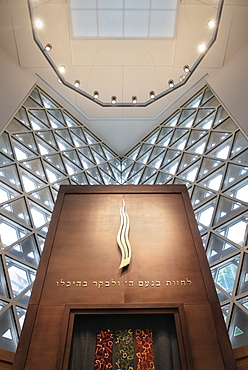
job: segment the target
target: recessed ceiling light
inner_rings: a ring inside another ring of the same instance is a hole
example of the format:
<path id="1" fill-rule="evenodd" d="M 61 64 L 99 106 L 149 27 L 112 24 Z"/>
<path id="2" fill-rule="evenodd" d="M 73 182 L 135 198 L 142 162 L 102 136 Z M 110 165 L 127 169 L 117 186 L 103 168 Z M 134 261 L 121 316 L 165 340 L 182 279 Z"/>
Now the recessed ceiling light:
<path id="1" fill-rule="evenodd" d="M 179 79 L 181 83 L 185 78 L 185 75 L 181 75 L 183 76 L 179 76 L 181 77 Z"/>
<path id="2" fill-rule="evenodd" d="M 62 82 L 60 78 L 57 79 L 60 84 L 62 84 Z"/>
<path id="3" fill-rule="evenodd" d="M 47 52 L 51 51 L 52 47 L 52 45 L 48 43 L 47 45 L 46 43 L 45 49 Z"/>
<path id="4" fill-rule="evenodd" d="M 132 103 L 135 104 L 137 103 L 137 96 L 133 96 L 132 99 Z"/>
<path id="5" fill-rule="evenodd" d="M 43 23 L 40 19 L 36 19 L 35 22 L 35 24 L 36 28 L 41 29 L 43 27 Z"/>
<path id="6" fill-rule="evenodd" d="M 75 80 L 74 83 L 74 85 L 76 88 L 80 86 L 80 80 Z"/>
<path id="7" fill-rule="evenodd" d="M 202 52 L 206 50 L 206 48 L 205 43 L 204 45 L 203 43 L 199 45 L 198 48 L 199 51 Z"/>
<path id="8" fill-rule="evenodd" d="M 111 102 L 113 105 L 117 103 L 117 97 L 116 96 L 112 96 L 111 98 Z"/>
<path id="9" fill-rule="evenodd" d="M 154 99 L 155 97 L 155 92 L 154 91 L 150 91 L 149 94 L 151 99 Z"/>
<path id="10" fill-rule="evenodd" d="M 215 24 L 215 21 L 213 20 L 209 20 L 207 23 L 208 27 L 210 28 L 214 28 Z"/>
<path id="11" fill-rule="evenodd" d="M 99 92 L 98 91 L 94 91 L 93 95 L 94 99 L 98 99 L 99 95 Z"/>
<path id="12" fill-rule="evenodd" d="M 168 85 L 170 88 L 174 87 L 174 79 L 173 81 L 172 79 L 168 81 Z"/>
<path id="13" fill-rule="evenodd" d="M 66 69 L 64 65 L 60 65 L 59 67 L 59 71 L 60 73 L 64 73 Z"/>
<path id="14" fill-rule="evenodd" d="M 185 65 L 183 68 L 184 72 L 187 73 L 191 70 L 190 69 L 188 65 Z"/>

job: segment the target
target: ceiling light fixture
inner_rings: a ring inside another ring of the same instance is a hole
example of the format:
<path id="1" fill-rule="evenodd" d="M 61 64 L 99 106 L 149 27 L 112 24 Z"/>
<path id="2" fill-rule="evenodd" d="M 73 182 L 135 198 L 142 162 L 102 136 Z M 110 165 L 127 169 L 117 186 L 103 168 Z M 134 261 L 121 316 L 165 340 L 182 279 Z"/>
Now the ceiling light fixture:
<path id="1" fill-rule="evenodd" d="M 187 73 L 191 70 L 190 69 L 188 65 L 185 65 L 183 68 L 184 72 Z"/>
<path id="2" fill-rule="evenodd" d="M 137 104 L 138 100 L 137 101 L 137 96 L 133 96 L 132 98 L 132 102 L 134 105 Z"/>
<path id="3" fill-rule="evenodd" d="M 92 95 L 83 90 L 78 87 L 75 91 L 75 86 L 64 78 L 62 74 L 65 70 L 65 66 L 62 73 L 47 52 L 46 47 L 43 46 L 37 35 L 36 29 L 41 28 L 43 24 L 39 19 L 35 20 L 34 12 L 31 0 L 27 0 L 32 30 L 33 38 L 38 47 L 60 80 L 65 86 L 74 91 L 103 107 L 110 107 L 114 105 L 120 107 L 127 107 L 136 106 L 145 107 L 149 105 L 155 101 L 164 97 L 173 91 L 182 86 L 187 82 L 203 59 L 216 40 L 219 28 L 220 21 L 224 3 L 224 0 L 219 0 L 216 16 L 215 20 L 208 23 L 209 27 L 214 22 L 213 32 L 210 40 L 207 45 L 199 45 L 200 49 L 199 50 L 201 53 L 195 62 L 188 71 L 184 72 L 188 74 L 184 78 L 180 78 L 179 82 L 175 84 L 173 80 L 168 80 L 168 88 L 155 96 L 154 97 L 150 95 L 150 99 L 144 102 L 136 102 L 136 105 L 132 102 L 117 102 L 116 96 L 112 96 L 110 103 L 101 101 L 98 99 L 99 95 L 96 97 L 95 92 L 92 97 Z"/>
<path id="4" fill-rule="evenodd" d="M 93 96 L 94 99 L 98 99 L 99 97 L 99 92 L 98 91 L 94 91 Z"/>
<path id="5" fill-rule="evenodd" d="M 43 27 L 43 23 L 40 19 L 36 19 L 34 22 L 36 28 L 41 29 Z"/>
<path id="6" fill-rule="evenodd" d="M 155 98 L 155 92 L 153 90 L 149 92 L 150 98 L 153 99 Z"/>
<path id="7" fill-rule="evenodd" d="M 186 78 L 185 75 L 181 75 L 183 76 L 180 76 L 179 81 L 181 82 Z"/>
<path id="8" fill-rule="evenodd" d="M 47 45 L 46 43 L 45 49 L 48 53 L 49 52 L 52 50 L 52 45 L 48 43 Z"/>
<path id="9" fill-rule="evenodd" d="M 80 79 L 79 81 L 78 79 L 74 81 L 74 85 L 77 89 L 80 85 Z"/>
<path id="10" fill-rule="evenodd" d="M 64 65 L 60 65 L 59 68 L 59 72 L 63 74 L 63 72 L 64 74 L 66 69 Z"/>
<path id="11" fill-rule="evenodd" d="M 209 20 L 207 23 L 208 27 L 212 29 L 213 28 L 214 28 L 216 24 L 214 20 Z"/>
<path id="12" fill-rule="evenodd" d="M 111 101 L 112 105 L 116 105 L 117 101 L 117 97 L 116 96 L 112 96 L 111 99 Z"/>

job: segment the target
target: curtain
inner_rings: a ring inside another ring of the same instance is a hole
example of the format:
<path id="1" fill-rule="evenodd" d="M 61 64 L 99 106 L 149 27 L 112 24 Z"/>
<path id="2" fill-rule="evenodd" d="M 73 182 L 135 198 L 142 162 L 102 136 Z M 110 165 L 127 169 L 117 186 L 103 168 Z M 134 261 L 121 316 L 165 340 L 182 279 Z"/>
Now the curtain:
<path id="1" fill-rule="evenodd" d="M 174 318 L 173 314 L 105 314 L 89 315 L 79 314 L 75 316 L 69 364 L 69 370 L 94 370 L 97 347 L 97 335 L 102 331 L 108 333 L 113 333 L 113 345 L 111 349 L 112 365 L 112 370 L 140 370 L 137 359 L 138 359 L 139 348 L 137 342 L 137 333 L 144 332 L 148 335 L 147 343 L 152 343 L 149 358 L 154 360 L 154 370 L 181 370 L 180 358 L 179 353 Z M 127 357 L 122 358 L 121 353 L 127 354 Z"/>

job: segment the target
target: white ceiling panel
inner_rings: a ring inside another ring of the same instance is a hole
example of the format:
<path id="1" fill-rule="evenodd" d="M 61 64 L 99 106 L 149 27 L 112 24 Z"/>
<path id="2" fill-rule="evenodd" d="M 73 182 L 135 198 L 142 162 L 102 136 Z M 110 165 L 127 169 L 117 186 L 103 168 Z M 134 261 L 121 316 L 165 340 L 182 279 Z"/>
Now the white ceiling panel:
<path id="1" fill-rule="evenodd" d="M 97 1 L 98 9 L 122 9 L 123 7 L 123 0 L 99 0 Z"/>
<path id="2" fill-rule="evenodd" d="M 134 37 L 138 38 L 141 37 L 146 38 L 148 37 L 149 17 L 149 11 L 145 10 L 125 10 L 124 13 L 124 37 L 130 37 L 130 38 Z"/>
<path id="3" fill-rule="evenodd" d="M 81 8 L 88 9 L 95 9 L 96 7 L 96 0 L 69 0 L 70 5 L 71 9 L 83 9 Z"/>
<path id="4" fill-rule="evenodd" d="M 150 0 L 124 0 L 125 2 L 125 9 L 149 9 L 150 7 Z"/>
<path id="5" fill-rule="evenodd" d="M 123 12 L 119 10 L 98 10 L 98 36 L 103 38 L 108 37 L 123 37 Z"/>
<path id="6" fill-rule="evenodd" d="M 178 4 L 178 0 L 151 0 L 151 8 L 154 9 L 177 9 Z"/>

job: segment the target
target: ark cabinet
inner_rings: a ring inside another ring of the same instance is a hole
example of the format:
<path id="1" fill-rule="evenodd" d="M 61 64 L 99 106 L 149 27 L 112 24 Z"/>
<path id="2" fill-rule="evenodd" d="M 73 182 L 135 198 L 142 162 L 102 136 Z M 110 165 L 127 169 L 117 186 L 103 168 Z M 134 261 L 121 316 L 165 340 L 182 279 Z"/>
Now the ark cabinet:
<path id="1" fill-rule="evenodd" d="M 115 333 L 119 335 L 122 330 L 128 332 L 135 342 L 135 335 L 143 330 L 153 334 L 153 350 L 154 362 L 150 369 L 161 370 L 223 370 L 234 370 L 236 367 L 212 278 L 186 187 L 182 185 L 127 186 L 102 186 L 61 186 L 53 214 L 27 313 L 17 352 L 14 361 L 13 370 L 57 370 L 96 369 L 96 339 L 100 332 L 111 333 L 111 357 L 113 369 L 124 369 L 126 365 L 118 365 L 114 357 L 118 358 L 118 347 L 114 339 Z M 141 369 L 136 361 L 137 341 L 133 354 L 133 368 Z"/>

